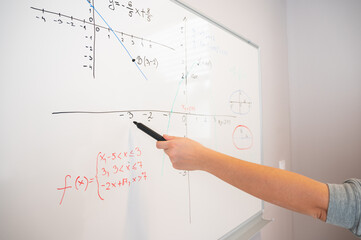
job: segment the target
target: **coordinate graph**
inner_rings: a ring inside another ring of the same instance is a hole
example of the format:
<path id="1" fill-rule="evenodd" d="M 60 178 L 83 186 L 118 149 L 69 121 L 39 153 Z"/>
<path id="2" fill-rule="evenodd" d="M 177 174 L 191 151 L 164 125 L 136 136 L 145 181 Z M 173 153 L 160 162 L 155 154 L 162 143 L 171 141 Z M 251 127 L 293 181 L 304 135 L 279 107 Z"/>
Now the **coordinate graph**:
<path id="1" fill-rule="evenodd" d="M 97 13 L 97 14 L 106 25 L 107 25 L 108 29 L 109 30 L 113 33 L 116 38 L 126 52 L 130 59 L 135 65 L 139 71 L 143 76 L 146 80 L 148 80 L 147 76 L 146 76 L 135 61 L 135 60 L 132 55 L 125 46 L 122 42 L 120 38 L 118 36 L 116 32 L 115 32 L 104 18 L 97 10 L 94 6 L 94 1 L 93 4 L 88 0 L 87 0 L 90 5 L 90 7 L 94 10 L 92 11 Z"/>
<path id="2" fill-rule="evenodd" d="M 96 172 L 95 176 L 73 176 L 69 174 L 65 175 L 65 185 L 56 189 L 62 193 L 61 198 L 60 205 L 63 203 L 66 192 L 71 191 L 79 193 L 88 191 L 97 191 L 99 200 L 106 200 L 109 195 L 113 193 L 127 191 L 140 184 L 145 185 L 155 177 L 152 173 L 147 171 L 147 162 L 150 160 L 142 152 L 141 145 L 128 153 L 111 152 L 106 154 L 101 152 L 97 155 L 96 168 Z M 61 116 L 68 115 L 88 115 L 92 116 L 105 115 L 111 115 L 123 122 L 131 122 L 134 120 L 151 123 L 166 122 L 172 117 L 172 122 L 183 124 L 185 129 L 191 124 L 195 124 L 219 129 L 219 131 L 225 131 L 237 122 L 237 116 L 233 115 L 227 115 L 205 114 L 196 112 L 196 107 L 183 105 L 182 108 L 185 111 L 168 111 L 149 109 L 139 110 L 134 110 L 130 109 L 121 111 L 103 111 L 99 112 L 81 111 L 53 112 L 53 115 Z M 188 211 L 190 225 L 192 222 L 192 212 L 191 208 L 192 196 L 191 192 L 192 182 L 190 171 L 178 171 L 179 175 L 185 178 L 188 184 L 188 203 L 189 207 Z M 165 155 L 160 163 L 162 166 L 162 176 L 164 169 L 164 161 L 168 161 Z M 183 130 L 186 135 L 188 130 Z M 86 189 L 90 185 L 90 190 Z M 79 187 L 75 186 L 82 185 Z"/>
<path id="3" fill-rule="evenodd" d="M 119 44 L 119 45 L 124 51 L 119 53 L 129 56 L 129 62 L 132 62 L 144 79 L 148 81 L 148 78 L 141 67 L 153 67 L 158 68 L 159 64 L 159 60 L 156 58 L 151 58 L 147 56 L 141 56 L 132 54 L 128 49 L 127 45 L 133 46 L 137 44 L 145 48 L 151 49 L 155 46 L 158 46 L 174 52 L 175 48 L 154 40 L 123 31 L 117 30 L 111 27 L 110 25 L 100 12 L 95 7 L 95 0 L 90 1 L 85 0 L 85 4 L 89 5 L 89 15 L 83 18 L 68 14 L 37 7 L 32 7 L 30 8 L 38 13 L 35 17 L 43 23 L 51 23 L 59 25 L 66 25 L 72 28 L 76 28 L 85 32 L 84 38 L 91 41 L 91 44 L 86 43 L 84 47 L 88 50 L 88 54 L 84 55 L 84 62 L 81 66 L 85 69 L 91 70 L 93 78 L 96 78 L 96 56 L 97 34 L 99 34 L 103 31 L 108 39 L 114 38 Z M 146 13 L 144 9 L 130 8 L 134 6 L 132 5 L 131 0 L 126 8 L 129 12 L 130 17 L 145 15 L 149 22 L 152 16 L 149 8 Z M 115 11 L 117 6 L 122 6 L 117 2 L 110 1 L 109 9 Z M 104 25 L 98 24 L 96 20 L 98 17 Z"/>
<path id="4" fill-rule="evenodd" d="M 11 219 L 15 221 L 4 221 L 0 230 L 0 239 L 76 239 L 80 240 L 111 239 L 190 239 L 221 239 L 238 226 L 245 226 L 262 213 L 262 202 L 204 171 L 188 171 L 176 169 L 165 151 L 156 148 L 156 141 L 137 128 L 132 122 L 140 122 L 160 134 L 189 138 L 212 150 L 257 164 L 262 164 L 262 147 L 259 50 L 257 46 L 213 20 L 203 15 L 180 1 L 174 0 L 20 0 L 5 2 L 0 17 L 3 23 L 2 54 L 0 95 L 7 100 L 2 102 L 3 119 L 4 124 L 1 169 L 5 173 L 3 192 L 10 192 L 0 203 L 4 219 Z M 27 231 L 11 231 L 19 228 Z"/>
<path id="5" fill-rule="evenodd" d="M 68 192 L 71 191 L 79 193 L 90 191 L 96 192 L 99 200 L 105 200 L 114 192 L 119 192 L 126 191 L 139 184 L 145 184 L 154 178 L 147 170 L 147 158 L 141 146 L 137 146 L 131 149 L 126 149 L 126 151 L 100 152 L 94 158 L 95 175 L 84 176 L 80 175 L 65 174 L 63 179 L 64 185 L 57 188 L 61 195 L 59 205 L 64 204 Z M 175 111 L 147 110 L 127 110 L 123 111 L 112 111 L 94 112 L 80 111 L 58 112 L 53 112 L 53 115 L 113 115 L 114 117 L 127 122 L 134 120 L 134 119 L 149 123 L 163 121 L 165 123 L 172 113 L 173 118 L 180 118 L 176 121 L 187 125 L 188 118 L 193 118 L 192 123 L 197 122 L 202 125 L 215 125 L 219 128 L 230 126 L 236 121 L 237 117 L 233 115 L 217 115 L 196 113 L 191 110 L 180 112 Z M 189 171 L 179 171 L 178 174 L 187 178 L 188 184 L 188 188 L 191 189 L 191 181 Z M 191 223 L 191 208 L 190 210 L 191 195 L 189 190 L 189 222 Z"/>
<path id="6" fill-rule="evenodd" d="M 185 137 L 192 136 L 194 131 L 210 131 L 214 133 L 218 132 L 238 151 L 246 151 L 252 149 L 254 142 L 254 137 L 251 128 L 242 123 L 242 119 L 251 113 L 253 105 L 252 100 L 244 90 L 227 90 L 231 93 L 216 102 L 211 101 L 212 97 L 207 96 L 202 88 L 213 85 L 209 79 L 216 65 L 212 55 L 226 57 L 230 52 L 220 47 L 214 34 L 210 33 L 207 24 L 203 21 L 194 21 L 185 16 L 177 19 L 175 27 L 171 28 L 170 33 L 175 40 L 162 42 L 162 38 L 153 39 L 157 34 L 148 33 L 142 37 L 142 31 L 131 33 L 132 28 L 127 27 L 134 21 L 144 29 L 151 28 L 152 24 L 160 18 L 161 8 L 157 9 L 147 6 L 147 1 L 119 1 L 109 0 L 105 1 L 83 0 L 86 11 L 82 14 L 72 14 L 39 7 L 30 7 L 39 23 L 53 26 L 63 26 L 84 36 L 84 48 L 87 53 L 83 57 L 83 61 L 79 66 L 84 70 L 90 70 L 93 79 L 102 74 L 97 72 L 101 64 L 98 59 L 109 60 L 101 56 L 104 50 L 104 44 L 108 45 L 106 41 L 111 42 L 112 50 L 121 60 L 121 68 L 125 68 L 122 74 L 133 81 L 144 83 L 145 88 L 138 87 L 137 91 L 124 93 L 128 98 L 129 108 L 113 108 L 113 110 L 85 110 L 93 108 L 72 108 L 51 112 L 55 119 L 71 119 L 75 122 L 85 116 L 90 122 L 101 117 L 108 120 L 114 119 L 123 127 L 134 120 L 146 123 L 163 124 L 166 133 L 175 129 Z M 157 162 L 158 166 L 149 166 L 150 155 L 145 152 L 142 145 L 125 148 L 123 145 L 117 149 L 107 150 L 97 147 L 98 153 L 85 161 L 92 161 L 91 174 L 79 172 L 65 172 L 63 177 L 56 189 L 59 193 L 59 205 L 70 204 L 74 193 L 83 193 L 92 192 L 100 201 L 105 201 L 118 193 L 125 194 L 136 189 L 140 186 L 145 187 L 152 183 L 159 168 L 163 177 L 165 167 L 166 155 L 164 154 L 161 162 Z M 147 84 L 160 81 L 163 85 L 156 85 L 166 91 L 172 92 L 163 99 L 171 104 L 152 108 L 141 108 L 132 106 L 132 99 L 143 98 L 148 102 L 153 98 L 152 91 L 156 89 Z M 194 181 L 189 171 L 176 171 L 182 182 L 186 182 L 187 186 L 185 192 L 189 223 L 192 223 L 192 205 L 193 197 L 192 188 Z M 172 73 L 170 79 L 160 75 L 164 79 L 158 80 L 153 74 L 166 65 L 171 68 L 166 70 Z M 115 22 L 112 18 L 121 15 L 124 22 L 120 21 L 117 28 L 124 28 L 128 31 L 116 29 L 110 24 Z M 135 69 L 129 77 L 124 73 L 130 68 Z M 196 97 L 200 98 L 203 94 L 207 98 L 193 102 Z M 195 85 L 202 94 L 200 96 L 194 91 Z M 208 101 L 211 106 L 204 108 L 204 101 Z M 219 109 L 218 102 L 224 102 L 224 106 Z M 212 110 L 212 104 L 218 107 L 218 111 Z M 173 65 L 166 63 L 173 58 Z M 130 81 L 123 84 L 130 85 L 134 84 Z M 113 87 L 122 89 L 122 85 Z M 170 88 L 164 88 L 167 84 Z M 171 79 L 172 84 L 168 84 Z"/>

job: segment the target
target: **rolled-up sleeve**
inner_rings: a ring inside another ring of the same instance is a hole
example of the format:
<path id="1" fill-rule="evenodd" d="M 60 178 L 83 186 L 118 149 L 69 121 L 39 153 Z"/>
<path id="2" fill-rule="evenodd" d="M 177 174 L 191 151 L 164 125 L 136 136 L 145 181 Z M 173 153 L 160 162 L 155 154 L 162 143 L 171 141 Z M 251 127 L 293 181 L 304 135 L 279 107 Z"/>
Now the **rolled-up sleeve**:
<path id="1" fill-rule="evenodd" d="M 350 179 L 341 184 L 328 184 L 329 192 L 329 203 L 326 222 L 335 225 L 348 229 L 356 235 L 356 236 L 361 237 L 361 179 Z"/>

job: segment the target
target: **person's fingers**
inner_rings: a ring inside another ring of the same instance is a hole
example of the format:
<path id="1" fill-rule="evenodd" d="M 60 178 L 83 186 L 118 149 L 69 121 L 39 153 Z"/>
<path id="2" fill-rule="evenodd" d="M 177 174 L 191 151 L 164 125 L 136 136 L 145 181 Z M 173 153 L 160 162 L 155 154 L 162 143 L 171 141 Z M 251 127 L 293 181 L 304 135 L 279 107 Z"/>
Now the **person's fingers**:
<path id="1" fill-rule="evenodd" d="M 168 147 L 168 142 L 166 141 L 157 141 L 156 143 L 156 147 L 159 149 L 167 149 Z"/>
<path id="2" fill-rule="evenodd" d="M 177 137 L 164 134 L 163 136 L 167 141 L 170 140 L 176 139 Z"/>
<path id="3" fill-rule="evenodd" d="M 178 138 L 174 136 L 170 136 L 165 134 L 162 136 L 167 140 L 165 141 L 157 141 L 156 146 L 159 149 L 166 149 L 168 148 L 170 143 L 167 141 L 170 141 L 175 139 Z"/>

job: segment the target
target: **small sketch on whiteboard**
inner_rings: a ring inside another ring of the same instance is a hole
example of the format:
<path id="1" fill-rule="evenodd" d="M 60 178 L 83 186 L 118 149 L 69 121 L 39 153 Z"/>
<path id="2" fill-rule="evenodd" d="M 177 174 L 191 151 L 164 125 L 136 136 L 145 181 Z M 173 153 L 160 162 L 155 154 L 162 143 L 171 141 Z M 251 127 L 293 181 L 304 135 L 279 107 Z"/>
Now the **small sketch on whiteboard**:
<path id="1" fill-rule="evenodd" d="M 128 47 L 139 44 L 143 47 L 148 47 L 150 50 L 155 45 L 166 48 L 170 50 L 175 51 L 173 47 L 139 36 L 113 29 L 108 23 L 105 17 L 100 14 L 94 6 L 94 4 L 87 0 L 88 5 L 89 7 L 90 15 L 85 17 L 80 17 L 62 13 L 52 10 L 47 10 L 43 8 L 31 7 L 32 10 L 36 11 L 36 18 L 40 20 L 44 23 L 51 22 L 60 25 L 68 26 L 82 30 L 85 32 L 87 54 L 84 55 L 84 63 L 80 65 L 86 69 L 91 70 L 95 79 L 96 63 L 96 36 L 100 34 L 100 32 L 106 32 L 107 38 L 109 39 L 114 38 L 119 43 L 135 66 L 147 81 L 148 78 L 140 67 L 153 67 L 157 69 L 160 61 L 156 57 L 140 56 L 133 57 Z M 146 19 L 149 23 L 153 16 L 150 12 L 150 8 L 137 8 L 133 6 L 131 1 L 129 1 L 130 6 L 121 5 L 116 1 L 110 1 L 109 8 L 114 11 L 116 6 L 121 6 L 129 10 L 129 17 L 137 16 Z M 96 16 L 103 22 L 103 25 L 95 22 Z"/>
<path id="2" fill-rule="evenodd" d="M 234 146 L 239 150 L 247 150 L 252 148 L 253 144 L 253 135 L 251 131 L 247 126 L 243 125 L 238 125 L 234 130 L 232 136 Z"/>
<path id="3" fill-rule="evenodd" d="M 229 102 L 230 103 L 230 107 L 232 112 L 237 114 L 242 115 L 248 114 L 251 110 L 252 104 L 252 102 L 250 98 L 245 92 L 241 90 L 237 90 L 231 94 Z"/>

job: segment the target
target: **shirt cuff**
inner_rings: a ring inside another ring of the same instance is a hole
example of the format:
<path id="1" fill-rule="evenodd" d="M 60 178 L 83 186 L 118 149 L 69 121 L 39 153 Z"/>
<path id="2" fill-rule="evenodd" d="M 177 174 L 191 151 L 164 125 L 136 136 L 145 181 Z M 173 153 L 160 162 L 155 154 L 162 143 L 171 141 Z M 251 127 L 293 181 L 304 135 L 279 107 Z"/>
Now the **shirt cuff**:
<path id="1" fill-rule="evenodd" d="M 347 181 L 343 184 L 327 184 L 329 189 L 329 202 L 326 222 L 335 225 L 351 230 L 355 235 L 360 236 L 360 203 L 358 203 L 357 192 L 357 181 L 355 186 L 355 184 L 352 179 Z"/>

